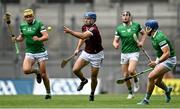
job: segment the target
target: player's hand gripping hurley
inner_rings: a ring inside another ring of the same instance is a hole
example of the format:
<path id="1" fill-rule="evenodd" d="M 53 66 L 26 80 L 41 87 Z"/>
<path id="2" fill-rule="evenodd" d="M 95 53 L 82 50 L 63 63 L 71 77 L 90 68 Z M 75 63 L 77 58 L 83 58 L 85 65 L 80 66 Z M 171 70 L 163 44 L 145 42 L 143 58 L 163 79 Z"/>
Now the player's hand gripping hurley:
<path id="1" fill-rule="evenodd" d="M 150 57 L 144 48 L 145 47 L 140 47 L 142 51 L 145 55 L 150 62 L 151 60 L 151 58 Z M 133 34 L 134 41 L 135 40 L 138 44 L 139 41 L 136 34 Z"/>
<path id="2" fill-rule="evenodd" d="M 67 58 L 62 60 L 61 63 L 61 68 L 64 68 L 68 62 L 72 59 L 77 55 L 79 55 L 77 54 L 83 50 L 79 50 L 79 52 L 78 53 L 74 53 L 70 56 Z"/>
<path id="3" fill-rule="evenodd" d="M 5 12 L 4 19 L 7 24 L 9 31 L 11 35 L 11 37 L 15 37 L 15 34 L 14 36 L 11 24 L 11 14 L 7 12 L 6 14 Z M 19 51 L 18 44 L 15 39 L 14 45 L 15 43 L 16 54 L 19 55 Z"/>

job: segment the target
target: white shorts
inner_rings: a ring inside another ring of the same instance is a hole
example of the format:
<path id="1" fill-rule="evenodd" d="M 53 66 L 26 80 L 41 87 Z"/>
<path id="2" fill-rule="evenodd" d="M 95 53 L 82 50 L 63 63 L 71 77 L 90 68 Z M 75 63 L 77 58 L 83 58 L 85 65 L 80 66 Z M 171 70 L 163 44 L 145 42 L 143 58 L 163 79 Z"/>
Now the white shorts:
<path id="1" fill-rule="evenodd" d="M 104 58 L 104 52 L 102 51 L 98 52 L 100 53 L 94 54 L 90 54 L 86 52 L 85 53 L 84 49 L 79 57 L 91 63 L 91 66 L 98 68 L 100 68 L 102 64 L 102 62 Z"/>
<path id="2" fill-rule="evenodd" d="M 176 56 L 172 57 L 171 57 L 164 61 L 158 64 L 158 65 L 162 65 L 169 69 L 169 70 L 173 70 L 177 62 Z M 158 59 L 159 58 L 155 59 L 158 60 Z"/>
<path id="3" fill-rule="evenodd" d="M 124 64 L 130 63 L 129 62 L 129 60 L 133 60 L 138 61 L 139 55 L 141 53 L 137 52 L 133 52 L 135 53 L 121 53 L 121 62 L 119 63 Z"/>
<path id="4" fill-rule="evenodd" d="M 33 60 L 37 60 L 39 62 L 45 60 L 49 59 L 48 58 L 48 54 L 47 51 L 43 51 L 45 52 L 37 53 L 26 53 L 25 56 Z"/>

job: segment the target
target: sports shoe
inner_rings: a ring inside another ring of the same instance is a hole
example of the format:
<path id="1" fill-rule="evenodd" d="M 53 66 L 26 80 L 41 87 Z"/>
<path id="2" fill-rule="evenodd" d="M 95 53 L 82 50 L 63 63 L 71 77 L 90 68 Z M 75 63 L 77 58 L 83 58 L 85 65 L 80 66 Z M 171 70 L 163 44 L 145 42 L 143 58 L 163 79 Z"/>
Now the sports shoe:
<path id="1" fill-rule="evenodd" d="M 35 69 L 36 79 L 39 84 L 41 83 L 42 79 L 40 72 L 38 69 Z"/>
<path id="2" fill-rule="evenodd" d="M 134 95 L 132 94 L 128 94 L 127 99 L 133 99 L 134 97 Z"/>
<path id="3" fill-rule="evenodd" d="M 140 89 L 139 82 L 134 82 L 134 92 L 136 92 Z"/>
<path id="4" fill-rule="evenodd" d="M 82 90 L 85 84 L 89 82 L 88 81 L 86 78 L 85 80 L 81 82 L 77 89 L 77 91 L 78 91 Z"/>
<path id="5" fill-rule="evenodd" d="M 166 103 L 169 103 L 171 99 L 171 93 L 173 89 L 172 87 L 168 87 L 168 91 L 165 93 L 166 99 Z"/>
<path id="6" fill-rule="evenodd" d="M 94 95 L 90 95 L 89 97 L 89 101 L 94 101 Z"/>
<path id="7" fill-rule="evenodd" d="M 140 102 L 136 104 L 141 105 L 148 105 L 149 103 L 149 101 L 145 99 L 144 99 Z"/>
<path id="8" fill-rule="evenodd" d="M 51 99 L 51 95 L 47 94 L 45 97 L 45 99 Z"/>

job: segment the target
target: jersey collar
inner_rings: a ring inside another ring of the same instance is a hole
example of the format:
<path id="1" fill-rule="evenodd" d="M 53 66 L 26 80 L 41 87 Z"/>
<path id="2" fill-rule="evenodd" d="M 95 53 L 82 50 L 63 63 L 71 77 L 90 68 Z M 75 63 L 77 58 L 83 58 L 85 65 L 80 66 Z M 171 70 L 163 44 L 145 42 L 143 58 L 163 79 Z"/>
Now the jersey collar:
<path id="1" fill-rule="evenodd" d="M 127 24 L 125 23 L 123 23 L 123 26 L 127 26 Z M 130 21 L 130 27 L 132 25 L 132 21 Z"/>
<path id="2" fill-rule="evenodd" d="M 33 18 L 32 24 L 29 24 L 26 22 L 29 26 L 30 25 L 34 24 L 36 20 L 34 19 Z"/>
<path id="3" fill-rule="evenodd" d="M 32 24 L 36 23 L 35 22 L 35 19 L 34 18 Z"/>

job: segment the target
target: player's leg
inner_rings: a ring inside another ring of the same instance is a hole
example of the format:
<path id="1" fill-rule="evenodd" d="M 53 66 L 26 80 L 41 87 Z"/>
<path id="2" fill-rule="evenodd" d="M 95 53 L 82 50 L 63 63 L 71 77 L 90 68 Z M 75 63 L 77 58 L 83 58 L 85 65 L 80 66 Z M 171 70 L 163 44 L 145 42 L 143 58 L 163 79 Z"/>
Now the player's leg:
<path id="1" fill-rule="evenodd" d="M 32 68 L 32 67 L 35 62 L 35 60 L 31 58 L 30 58 L 27 56 L 25 56 L 23 63 L 23 70 L 24 74 L 28 74 L 37 73 L 37 70 Z"/>
<path id="2" fill-rule="evenodd" d="M 167 69 L 164 69 L 164 66 L 160 65 L 159 65 L 155 67 L 154 70 L 149 73 L 148 77 L 148 81 L 146 94 L 144 99 L 139 103 L 137 104 L 149 104 L 149 100 L 151 96 L 155 86 L 155 81 L 156 83 L 155 79 L 156 80 L 167 72 Z"/>
<path id="3" fill-rule="evenodd" d="M 136 60 L 130 60 L 129 63 L 128 71 L 130 75 L 135 75 L 136 73 L 136 68 L 138 61 Z M 139 81 L 138 77 L 135 77 L 134 80 L 134 92 L 137 92 L 138 91 L 140 87 L 139 86 Z"/>
<path id="4" fill-rule="evenodd" d="M 80 57 L 76 60 L 76 61 L 73 67 L 73 72 L 81 81 L 80 85 L 78 86 L 77 91 L 78 91 L 82 90 L 83 86 L 89 81 L 83 76 L 83 73 L 81 71 L 82 68 L 86 66 L 89 62 L 85 60 Z"/>
<path id="5" fill-rule="evenodd" d="M 174 77 L 173 73 L 174 72 L 170 71 L 166 73 L 165 74 L 163 77 L 165 79 L 173 79 Z"/>
<path id="6" fill-rule="evenodd" d="M 46 69 L 46 62 L 47 61 L 43 60 L 39 62 L 39 71 L 40 69 L 41 76 L 43 80 L 43 81 L 46 91 L 47 95 L 46 93 L 45 99 L 51 99 L 50 85 L 50 83 L 48 75 Z"/>
<path id="7" fill-rule="evenodd" d="M 127 54 L 121 53 L 121 63 L 120 61 L 121 65 L 121 69 L 123 73 L 123 76 L 126 78 L 130 76 L 128 72 L 129 62 L 129 54 Z M 131 81 L 129 79 L 127 82 L 126 80 L 126 85 L 128 89 L 129 93 L 127 99 L 132 99 L 134 97 L 133 92 L 131 85 Z"/>
<path id="8" fill-rule="evenodd" d="M 166 85 L 162 80 L 162 79 L 164 75 L 162 75 L 155 81 L 155 85 L 159 87 L 160 88 L 165 91 L 166 101 L 167 103 L 170 102 L 171 98 L 170 93 L 171 95 L 172 87 L 170 87 L 166 86 Z"/>
<path id="9" fill-rule="evenodd" d="M 126 85 L 128 89 L 129 95 L 128 93 L 127 99 L 130 99 L 134 98 L 132 86 L 131 87 L 131 82 L 129 79 L 127 82 L 126 80 Z M 124 78 L 125 77 L 126 78 L 130 76 L 128 72 L 128 68 L 129 64 L 122 64 L 121 66 Z"/>
<path id="10" fill-rule="evenodd" d="M 47 95 L 46 93 L 45 99 L 51 99 L 50 84 L 49 78 L 46 70 L 46 60 L 48 60 L 48 54 L 46 50 L 45 52 L 41 52 L 41 53 L 34 54 L 36 59 L 38 60 L 38 64 L 40 73 L 40 77 L 44 80 L 43 81 L 46 91 Z"/>
<path id="11" fill-rule="evenodd" d="M 94 101 L 94 95 L 96 88 L 96 87 L 98 83 L 97 76 L 98 76 L 99 68 L 95 67 L 91 67 L 91 74 L 92 72 L 91 77 L 91 93 L 89 97 L 89 101 Z"/>
<path id="12" fill-rule="evenodd" d="M 23 70 L 25 74 L 30 74 L 35 73 L 36 75 L 36 79 L 38 83 L 41 83 L 41 76 L 39 70 L 36 68 L 31 67 L 33 66 L 35 62 L 35 58 L 33 54 L 29 53 L 26 53 L 23 63 Z"/>
<path id="13" fill-rule="evenodd" d="M 96 54 L 92 54 L 92 56 L 90 53 L 90 57 L 91 69 L 91 93 L 89 97 L 89 101 L 94 101 L 94 95 L 96 88 L 96 87 L 98 83 L 97 77 L 98 75 L 99 69 L 102 65 L 102 64 L 104 57 L 104 52 L 102 51 Z"/>
<path id="14" fill-rule="evenodd" d="M 139 56 L 139 52 L 133 52 L 135 53 L 130 53 L 129 56 L 130 57 L 129 62 L 129 66 L 128 71 L 130 75 L 135 75 L 136 73 L 136 67 L 138 63 Z M 137 92 L 139 89 L 140 88 L 139 83 L 139 79 L 140 78 L 136 77 L 134 79 L 134 92 Z"/>

